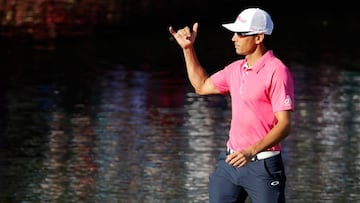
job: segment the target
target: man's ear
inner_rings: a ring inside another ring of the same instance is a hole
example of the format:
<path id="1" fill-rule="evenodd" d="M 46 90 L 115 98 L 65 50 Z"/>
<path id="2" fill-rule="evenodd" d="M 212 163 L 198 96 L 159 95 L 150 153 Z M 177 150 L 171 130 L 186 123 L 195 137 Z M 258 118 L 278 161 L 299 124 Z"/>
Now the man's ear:
<path id="1" fill-rule="evenodd" d="M 257 44 L 259 44 L 263 42 L 264 41 L 264 37 L 265 37 L 263 33 L 261 34 L 256 35 L 255 39 Z"/>

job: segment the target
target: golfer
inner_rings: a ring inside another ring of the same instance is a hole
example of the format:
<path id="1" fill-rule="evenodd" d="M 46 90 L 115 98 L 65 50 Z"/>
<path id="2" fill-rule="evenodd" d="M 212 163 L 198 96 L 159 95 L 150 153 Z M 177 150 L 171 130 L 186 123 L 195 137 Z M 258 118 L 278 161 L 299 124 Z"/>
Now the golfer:
<path id="1" fill-rule="evenodd" d="M 280 144 L 291 132 L 291 114 L 294 110 L 294 87 L 292 74 L 288 68 L 273 52 L 267 43 L 273 30 L 274 25 L 270 15 L 264 10 L 260 8 L 247 8 L 241 12 L 233 23 L 223 24 L 225 28 L 233 33 L 232 40 L 236 52 L 241 58 L 227 65 L 217 72 L 209 76 L 198 60 L 194 46 L 198 33 L 199 24 L 195 22 L 192 27 L 185 27 L 176 31 L 170 26 L 169 31 L 183 50 L 188 77 L 196 93 L 200 95 L 221 94 L 230 94 L 232 114 L 231 125 L 227 142 L 224 151 L 220 153 L 215 169 L 209 177 L 209 202 L 216 203 L 244 202 L 249 197 L 253 203 L 272 203 L 285 202 L 285 187 L 286 177 L 283 164 Z"/>

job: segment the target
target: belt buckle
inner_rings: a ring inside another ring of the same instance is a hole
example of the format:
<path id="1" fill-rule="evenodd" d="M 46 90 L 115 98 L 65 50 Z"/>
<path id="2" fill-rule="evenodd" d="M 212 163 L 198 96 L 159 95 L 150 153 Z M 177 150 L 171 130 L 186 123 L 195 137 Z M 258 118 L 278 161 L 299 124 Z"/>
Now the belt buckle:
<path id="1" fill-rule="evenodd" d="M 229 155 L 235 152 L 235 151 L 227 147 L 226 150 L 226 155 Z"/>
<path id="2" fill-rule="evenodd" d="M 226 155 L 230 155 L 232 152 L 233 151 L 229 148 L 226 148 Z"/>
<path id="3" fill-rule="evenodd" d="M 254 162 L 259 160 L 256 154 L 251 160 L 251 162 Z"/>

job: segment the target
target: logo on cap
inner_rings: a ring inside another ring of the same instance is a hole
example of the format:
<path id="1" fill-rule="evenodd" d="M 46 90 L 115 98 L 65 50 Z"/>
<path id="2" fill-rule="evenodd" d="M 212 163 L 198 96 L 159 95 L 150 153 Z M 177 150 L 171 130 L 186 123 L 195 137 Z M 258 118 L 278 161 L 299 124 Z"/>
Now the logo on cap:
<path id="1" fill-rule="evenodd" d="M 245 23 L 248 21 L 240 16 L 242 15 L 239 15 L 236 20 L 237 21 L 239 21 L 245 24 Z"/>

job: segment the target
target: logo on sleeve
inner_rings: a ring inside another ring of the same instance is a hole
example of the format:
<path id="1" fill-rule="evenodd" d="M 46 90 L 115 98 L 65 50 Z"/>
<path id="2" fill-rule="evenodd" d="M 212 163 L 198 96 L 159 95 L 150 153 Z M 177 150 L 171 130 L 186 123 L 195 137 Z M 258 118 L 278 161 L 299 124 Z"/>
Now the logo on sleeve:
<path id="1" fill-rule="evenodd" d="M 287 95 L 284 101 L 284 105 L 287 106 L 291 106 L 292 105 L 292 101 L 290 96 L 288 95 Z"/>

